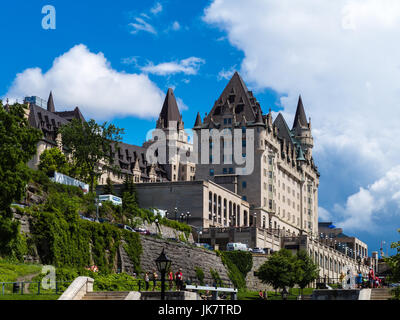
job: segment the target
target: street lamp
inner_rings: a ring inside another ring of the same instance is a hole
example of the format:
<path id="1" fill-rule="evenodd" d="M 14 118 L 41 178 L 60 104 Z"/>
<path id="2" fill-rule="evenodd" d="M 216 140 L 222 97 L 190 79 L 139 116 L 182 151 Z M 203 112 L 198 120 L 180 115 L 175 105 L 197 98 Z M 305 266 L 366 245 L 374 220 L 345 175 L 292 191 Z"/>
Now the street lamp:
<path id="1" fill-rule="evenodd" d="M 186 224 L 188 224 L 189 217 L 191 216 L 189 210 L 186 214 Z"/>
<path id="2" fill-rule="evenodd" d="M 102 205 L 102 204 L 99 200 L 98 198 L 95 199 L 96 209 L 96 222 L 99 222 L 99 207 L 103 206 Z"/>
<path id="3" fill-rule="evenodd" d="M 175 222 L 177 220 L 177 216 L 178 208 L 176 207 L 174 208 L 175 218 Z"/>
<path id="4" fill-rule="evenodd" d="M 164 251 L 164 247 L 159 257 L 155 260 L 158 271 L 161 273 L 161 300 L 165 300 L 165 279 L 166 271 L 169 270 L 169 269 L 171 265 L 171 260 L 169 260 Z"/>
<path id="5" fill-rule="evenodd" d="M 287 300 L 288 290 L 287 292 L 286 287 L 284 287 L 282 293 L 281 292 L 282 296 L 282 300 Z"/>

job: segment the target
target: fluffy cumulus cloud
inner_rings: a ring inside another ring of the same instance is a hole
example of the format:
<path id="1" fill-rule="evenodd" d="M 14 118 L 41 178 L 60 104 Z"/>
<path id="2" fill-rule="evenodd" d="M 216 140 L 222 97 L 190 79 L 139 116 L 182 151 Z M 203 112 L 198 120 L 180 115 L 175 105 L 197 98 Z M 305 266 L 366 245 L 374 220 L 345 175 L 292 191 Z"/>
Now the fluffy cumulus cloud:
<path id="1" fill-rule="evenodd" d="M 343 217 L 343 223 L 351 227 L 350 219 L 372 219 L 384 211 L 388 201 L 378 206 L 374 200 L 376 195 L 371 188 L 383 178 L 392 174 L 400 156 L 400 145 L 397 138 L 400 134 L 398 122 L 400 118 L 400 45 L 397 40 L 400 27 L 400 2 L 396 0 L 279 0 L 247 0 L 245 7 L 242 0 L 214 0 L 205 10 L 204 21 L 225 31 L 231 44 L 245 53 L 240 70 L 243 76 L 254 89 L 271 88 L 282 94 L 281 102 L 290 122 L 293 116 L 299 93 L 303 98 L 307 115 L 311 116 L 315 143 L 314 154 L 322 174 L 321 184 L 329 185 L 324 191 L 336 194 L 336 198 L 329 199 L 333 209 L 333 203 L 342 203 L 342 211 L 335 211 L 335 218 Z M 392 196 L 396 190 L 388 189 Z M 347 194 L 343 197 L 343 190 L 347 190 Z M 396 174 L 393 179 L 400 179 Z"/>
<path id="2" fill-rule="evenodd" d="M 91 53 L 87 47 L 81 44 L 74 47 L 64 54 L 55 59 L 52 66 L 46 73 L 39 68 L 29 68 L 17 75 L 5 97 L 22 100 L 25 96 L 35 95 L 44 98 L 48 97 L 50 90 L 53 91 L 57 111 L 71 110 L 76 106 L 80 107 L 86 117 L 93 117 L 98 120 L 102 120 L 120 116 L 135 116 L 145 118 L 155 117 L 159 114 L 165 95 L 145 74 L 131 74 L 114 70 L 102 53 Z"/>
<path id="3" fill-rule="evenodd" d="M 400 164 L 390 170 L 381 178 L 365 188 L 361 187 L 359 191 L 348 198 L 346 204 L 342 206 L 338 204 L 334 207 L 334 210 L 341 219 L 339 225 L 346 228 L 362 230 L 369 226 L 374 226 L 379 225 L 379 221 L 383 218 L 392 218 L 398 214 L 400 207 Z"/>
<path id="4" fill-rule="evenodd" d="M 160 63 L 155 65 L 154 63 L 150 62 L 145 66 L 141 67 L 141 70 L 146 73 L 149 73 L 163 76 L 172 74 L 181 73 L 188 75 L 196 75 L 198 72 L 201 65 L 205 63 L 205 60 L 197 57 L 189 57 L 189 58 L 178 61 Z"/>

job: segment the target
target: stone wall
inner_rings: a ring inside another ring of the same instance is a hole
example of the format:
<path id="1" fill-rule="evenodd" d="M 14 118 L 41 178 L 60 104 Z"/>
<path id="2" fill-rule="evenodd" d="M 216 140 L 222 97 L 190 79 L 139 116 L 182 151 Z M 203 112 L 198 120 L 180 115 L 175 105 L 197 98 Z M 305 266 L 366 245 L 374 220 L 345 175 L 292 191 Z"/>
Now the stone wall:
<path id="1" fill-rule="evenodd" d="M 253 266 L 250 272 L 247 274 L 246 279 L 247 288 L 256 291 L 268 289 L 266 290 L 273 290 L 271 289 L 273 288 L 268 285 L 261 282 L 255 274 L 256 270 L 257 271 L 261 265 L 267 261 L 269 256 L 267 255 L 257 255 L 253 254 Z"/>
<path id="2" fill-rule="evenodd" d="M 200 248 L 192 247 L 186 244 L 162 240 L 146 236 L 141 236 L 143 251 L 141 258 L 141 262 L 142 270 L 152 272 L 153 270 L 157 270 L 155 263 L 156 260 L 164 248 L 166 254 L 171 261 L 172 259 L 172 271 L 175 273 L 180 268 L 182 268 L 184 280 L 188 280 L 192 279 L 193 282 L 197 282 L 197 279 L 195 269 L 196 266 L 202 269 L 205 275 L 204 282 L 209 285 L 213 284 L 213 280 L 210 273 L 210 268 L 217 271 L 226 285 L 233 286 L 230 281 L 226 269 L 221 260 L 216 254 L 215 252 Z"/>
<path id="3" fill-rule="evenodd" d="M 159 225 L 160 230 L 157 227 L 156 223 L 151 223 L 151 224 L 146 221 L 144 221 L 142 225 L 139 227 L 142 227 L 148 230 L 152 233 L 160 233 L 158 232 L 161 231 L 161 236 L 166 239 L 170 238 L 174 238 L 179 239 L 180 236 L 183 235 L 186 237 L 184 232 L 177 230 L 173 228 L 162 225 Z M 193 236 L 191 233 L 188 240 L 191 243 L 195 242 L 194 241 Z"/>

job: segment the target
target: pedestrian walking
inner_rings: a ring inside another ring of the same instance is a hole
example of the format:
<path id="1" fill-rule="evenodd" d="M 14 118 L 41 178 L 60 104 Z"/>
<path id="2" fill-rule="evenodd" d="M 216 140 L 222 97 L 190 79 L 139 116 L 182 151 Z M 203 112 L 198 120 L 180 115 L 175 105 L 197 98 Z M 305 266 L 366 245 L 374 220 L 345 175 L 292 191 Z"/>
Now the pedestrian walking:
<path id="1" fill-rule="evenodd" d="M 369 283 L 369 287 L 372 288 L 374 287 L 374 277 L 375 279 L 374 271 L 372 267 L 371 266 L 368 274 Z"/>
<path id="2" fill-rule="evenodd" d="M 176 283 L 177 291 L 181 291 L 183 286 L 183 277 L 182 270 L 180 267 L 179 269 L 175 274 L 175 279 Z"/>
<path id="3" fill-rule="evenodd" d="M 154 269 L 152 275 L 153 287 L 153 291 L 155 291 L 157 284 L 158 275 L 156 271 Z"/>
<path id="4" fill-rule="evenodd" d="M 172 270 L 170 269 L 168 274 L 169 286 L 169 290 L 172 290 L 173 286 L 173 278 L 174 278 Z"/>
<path id="5" fill-rule="evenodd" d="M 149 276 L 149 272 L 146 272 L 145 275 L 144 279 L 145 281 L 145 286 L 147 292 L 149 289 L 149 280 L 150 282 Z"/>

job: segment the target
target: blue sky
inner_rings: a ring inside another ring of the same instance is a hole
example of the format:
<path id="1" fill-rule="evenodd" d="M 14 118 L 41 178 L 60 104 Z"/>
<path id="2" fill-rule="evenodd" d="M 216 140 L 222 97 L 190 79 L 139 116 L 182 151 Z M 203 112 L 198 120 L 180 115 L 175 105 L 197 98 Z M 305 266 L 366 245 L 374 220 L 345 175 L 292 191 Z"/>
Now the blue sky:
<path id="1" fill-rule="evenodd" d="M 396 37 L 399 24 L 400 8 L 393 1 L 383 0 L 384 7 L 372 0 L 360 1 L 338 0 L 336 4 L 323 0 L 315 13 L 316 0 L 302 0 L 290 7 L 287 0 L 281 2 L 248 0 L 245 7 L 239 0 L 180 1 L 176 0 L 136 1 L 28 1 L 0 2 L 2 17 L 0 24 L 3 48 L 0 52 L 1 70 L 0 97 L 22 98 L 26 95 L 37 95 L 47 99 L 49 89 L 53 90 L 57 110 L 68 110 L 78 105 L 86 116 L 101 121 L 112 121 L 126 130 L 124 141 L 141 146 L 147 131 L 153 129 L 167 87 L 173 87 L 178 98 L 186 128 L 192 128 L 197 111 L 204 117 L 219 96 L 233 71 L 239 70 L 249 88 L 253 90 L 264 111 L 282 111 L 291 126 L 298 95 L 302 93 L 307 115 L 311 117 L 315 141 L 314 156 L 321 173 L 319 201 L 321 215 L 342 225 L 349 234 L 355 234 L 369 245 L 370 251 L 379 249 L 380 240 L 393 241 L 399 239 L 396 229 L 400 227 L 398 211 L 397 189 L 400 185 L 400 170 L 398 166 L 399 147 L 391 142 L 398 132 L 396 104 L 399 100 L 397 59 L 400 48 L 391 40 Z M 42 7 L 48 4 L 56 8 L 56 30 L 42 29 Z M 90 67 L 71 68 L 71 63 Z M 370 37 L 379 42 L 372 47 Z"/>

